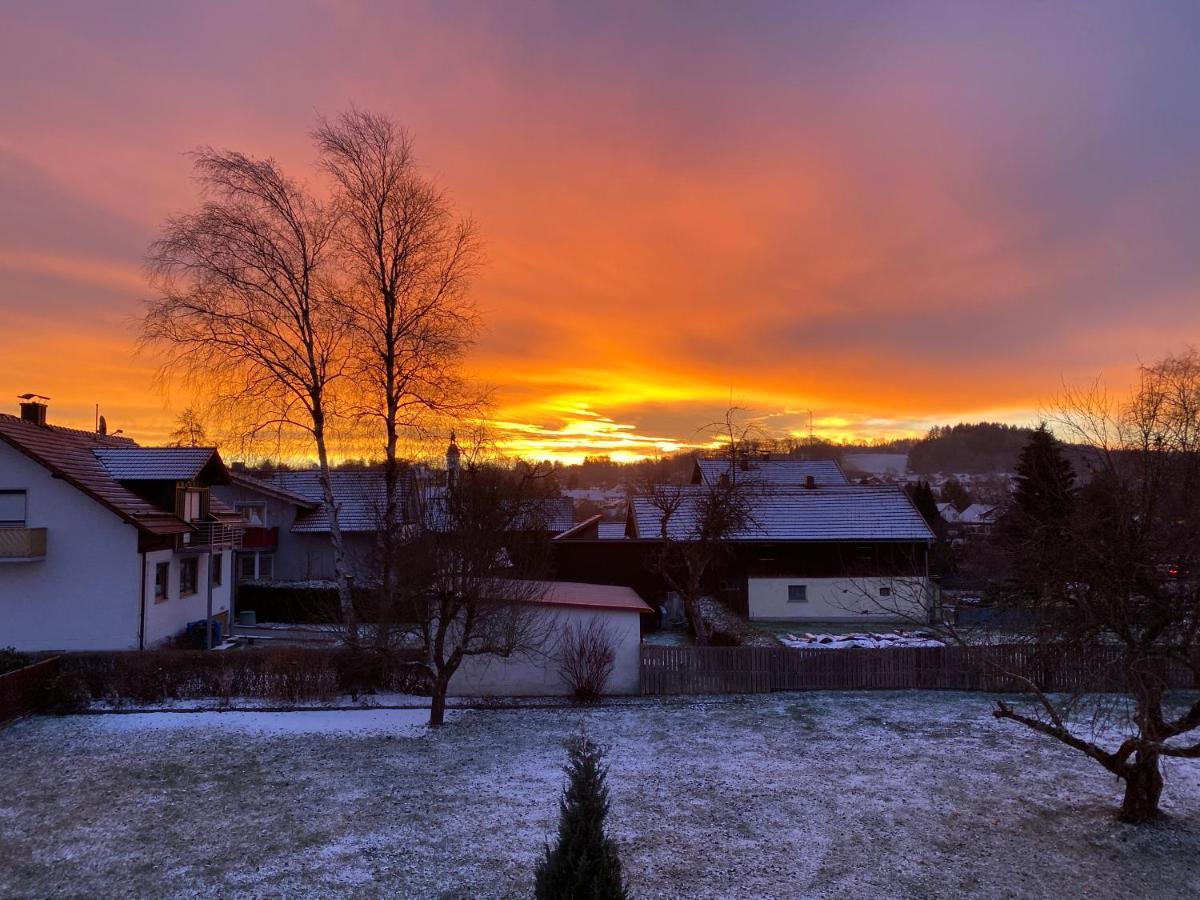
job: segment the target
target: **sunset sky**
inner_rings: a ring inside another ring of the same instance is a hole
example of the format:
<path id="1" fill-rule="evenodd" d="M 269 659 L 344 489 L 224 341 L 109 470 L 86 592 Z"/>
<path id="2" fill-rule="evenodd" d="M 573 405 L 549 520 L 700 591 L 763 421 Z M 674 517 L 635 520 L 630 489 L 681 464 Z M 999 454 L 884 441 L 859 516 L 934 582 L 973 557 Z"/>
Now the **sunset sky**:
<path id="1" fill-rule="evenodd" d="M 496 417 L 515 450 L 537 456 L 608 452 L 623 458 L 686 444 L 734 398 L 777 434 L 814 430 L 828 437 L 910 435 L 932 424 L 984 418 L 1027 422 L 1065 380 L 1127 381 L 1133 366 L 1200 340 L 1200 3 L 561 3 L 0 3 L 0 411 L 27 389 L 51 396 L 51 421 L 90 428 L 97 401 L 112 425 L 149 444 L 162 439 L 187 397 L 164 397 L 150 385 L 153 361 L 133 354 L 145 250 L 165 216 L 196 201 L 186 152 L 204 143 L 273 157 L 307 178 L 313 156 L 307 133 L 317 117 L 355 105 L 392 116 L 413 132 L 422 164 L 480 224 L 489 262 L 474 291 L 488 323 L 470 366 L 498 390 Z"/>

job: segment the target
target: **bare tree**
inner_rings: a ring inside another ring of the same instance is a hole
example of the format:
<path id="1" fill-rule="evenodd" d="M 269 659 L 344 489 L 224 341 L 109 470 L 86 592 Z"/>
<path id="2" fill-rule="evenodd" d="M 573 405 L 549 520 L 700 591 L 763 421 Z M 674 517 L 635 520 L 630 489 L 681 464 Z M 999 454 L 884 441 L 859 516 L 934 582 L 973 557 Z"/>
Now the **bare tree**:
<path id="1" fill-rule="evenodd" d="M 403 430 L 421 430 L 428 421 L 472 411 L 478 403 L 462 374 L 462 364 L 477 329 L 477 315 L 467 289 L 480 260 L 480 247 L 473 222 L 457 217 L 448 196 L 417 169 L 410 136 L 387 117 L 352 109 L 333 120 L 322 120 L 314 133 L 322 169 L 333 178 L 340 217 L 333 238 L 341 268 L 348 275 L 342 298 L 357 347 L 350 373 L 355 389 L 354 416 L 383 439 L 385 488 L 381 527 L 381 615 L 388 615 L 394 594 L 393 549 L 404 522 L 398 487 L 404 473 L 397 446 Z"/>
<path id="2" fill-rule="evenodd" d="M 175 429 L 170 434 L 170 446 L 181 447 L 196 447 L 205 446 L 208 439 L 204 426 L 199 414 L 192 407 L 188 407 L 177 416 Z"/>
<path id="3" fill-rule="evenodd" d="M 1054 521 L 1055 540 L 1046 542 L 1043 529 L 1027 529 L 1028 540 L 1010 536 L 1008 551 L 1039 572 L 1035 583 L 1019 592 L 1016 601 L 1028 610 L 1033 625 L 1030 639 L 1040 656 L 1056 663 L 1086 660 L 1092 668 L 1108 661 L 1103 679 L 1113 692 L 1105 696 L 1052 693 L 1031 676 L 1020 679 L 1036 701 L 1026 710 L 1002 701 L 994 712 L 998 718 L 1015 721 L 1087 755 L 1126 783 L 1120 818 L 1137 824 L 1157 818 L 1163 782 L 1160 763 L 1165 758 L 1200 758 L 1200 742 L 1188 743 L 1184 736 L 1200 727 L 1200 702 L 1185 703 L 1167 692 L 1184 674 L 1192 687 L 1200 687 L 1200 493 L 1200 357 L 1192 350 L 1140 369 L 1140 382 L 1126 401 L 1114 404 L 1099 389 L 1067 392 L 1056 418 L 1060 430 L 1095 447 L 1091 477 Z M 1086 729 L 1079 711 L 1090 709 L 1089 721 L 1101 713 L 1101 728 Z"/>
<path id="4" fill-rule="evenodd" d="M 545 597 L 549 553 L 542 472 L 506 469 L 471 459 L 458 469 L 444 489 L 428 498 L 420 522 L 395 549 L 397 569 L 406 575 L 397 587 L 408 626 L 396 628 L 389 643 L 393 647 L 416 647 L 432 686 L 430 725 L 436 727 L 443 723 L 448 684 L 465 661 L 474 658 L 538 657 L 544 655 L 553 629 L 552 618 L 540 601 Z"/>
<path id="5" fill-rule="evenodd" d="M 669 589 L 679 595 L 696 642 L 703 646 L 711 642 L 712 633 L 701 611 L 701 600 L 712 591 L 712 578 L 717 563 L 730 552 L 729 539 L 754 526 L 753 499 L 755 480 L 749 457 L 755 451 L 752 430 L 737 423 L 738 409 L 729 409 L 723 423 L 713 427 L 719 430 L 721 444 L 719 455 L 729 463 L 715 481 L 695 485 L 657 482 L 644 486 L 640 492 L 642 500 L 654 511 L 657 522 L 658 549 L 650 561 L 651 569 L 663 579 Z"/>
<path id="6" fill-rule="evenodd" d="M 148 302 L 142 325 L 142 342 L 164 351 L 163 377 L 180 377 L 210 398 L 213 406 L 247 422 L 248 437 L 297 431 L 312 438 L 317 452 L 324 507 L 329 518 L 334 568 L 349 642 L 358 640 L 336 503 L 329 475 L 329 440 L 338 383 L 347 370 L 351 336 L 336 296 L 332 256 L 336 219 L 329 209 L 281 171 L 273 160 L 205 148 L 196 153 L 194 165 L 202 199 L 196 210 L 168 219 L 149 253 L 149 271 L 156 296 Z"/>

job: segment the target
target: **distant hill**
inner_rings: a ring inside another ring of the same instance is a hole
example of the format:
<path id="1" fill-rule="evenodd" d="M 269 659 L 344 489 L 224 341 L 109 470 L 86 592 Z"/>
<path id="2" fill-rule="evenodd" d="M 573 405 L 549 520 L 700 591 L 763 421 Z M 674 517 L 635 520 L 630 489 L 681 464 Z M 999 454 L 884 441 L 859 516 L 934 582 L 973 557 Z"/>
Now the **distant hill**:
<path id="1" fill-rule="evenodd" d="M 909 452 L 908 465 L 910 472 L 922 475 L 938 473 L 964 473 L 977 474 L 1013 471 L 1021 450 L 1029 441 L 1032 429 L 1000 423 L 983 422 L 971 424 L 964 423 L 933 428 L 925 438 L 917 442 Z"/>

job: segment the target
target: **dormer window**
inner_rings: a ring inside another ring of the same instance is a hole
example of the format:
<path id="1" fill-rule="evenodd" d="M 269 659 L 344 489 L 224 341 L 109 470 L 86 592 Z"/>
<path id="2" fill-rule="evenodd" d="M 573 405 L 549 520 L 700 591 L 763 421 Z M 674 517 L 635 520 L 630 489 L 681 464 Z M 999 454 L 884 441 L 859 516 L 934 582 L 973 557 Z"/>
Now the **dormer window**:
<path id="1" fill-rule="evenodd" d="M 194 489 L 186 489 L 183 495 L 183 503 L 182 516 L 185 521 L 190 522 L 199 521 L 202 517 L 202 491 Z"/>

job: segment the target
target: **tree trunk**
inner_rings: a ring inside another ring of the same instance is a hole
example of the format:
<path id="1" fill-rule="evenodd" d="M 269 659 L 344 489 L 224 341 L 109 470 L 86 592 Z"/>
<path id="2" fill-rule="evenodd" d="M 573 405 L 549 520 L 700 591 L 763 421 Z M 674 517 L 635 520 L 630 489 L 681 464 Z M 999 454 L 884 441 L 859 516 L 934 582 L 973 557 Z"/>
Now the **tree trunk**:
<path id="1" fill-rule="evenodd" d="M 430 727 L 435 728 L 441 727 L 444 723 L 446 696 L 448 685 L 448 679 L 438 676 L 433 681 L 431 697 Z"/>
<path id="2" fill-rule="evenodd" d="M 685 612 L 697 646 L 707 646 L 711 641 L 711 635 L 701 614 L 699 598 L 693 597 L 684 597 L 684 604 Z"/>
<path id="3" fill-rule="evenodd" d="M 1126 785 L 1124 798 L 1118 818 L 1122 821 L 1133 824 L 1141 824 L 1155 820 L 1160 816 L 1159 803 L 1163 783 L 1158 754 L 1137 752 L 1135 761 L 1131 764 L 1124 777 Z"/>
<path id="4" fill-rule="evenodd" d="M 345 559 L 344 543 L 339 521 L 336 503 L 333 492 L 326 444 L 322 424 L 318 422 L 315 432 L 319 465 L 319 480 L 322 488 L 323 502 L 329 522 L 334 573 L 338 591 L 339 604 L 346 629 L 346 641 L 350 647 L 357 648 L 359 643 L 357 623 Z"/>

